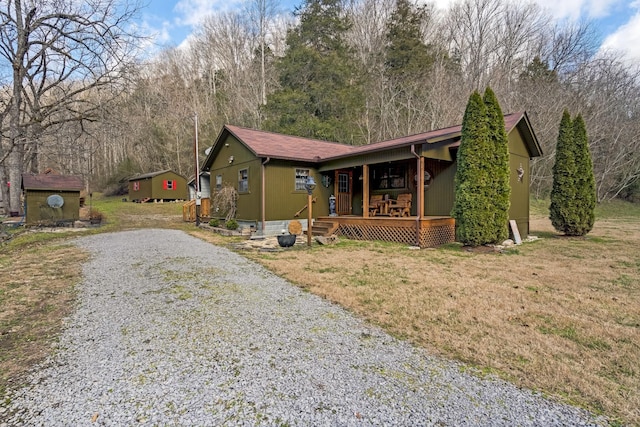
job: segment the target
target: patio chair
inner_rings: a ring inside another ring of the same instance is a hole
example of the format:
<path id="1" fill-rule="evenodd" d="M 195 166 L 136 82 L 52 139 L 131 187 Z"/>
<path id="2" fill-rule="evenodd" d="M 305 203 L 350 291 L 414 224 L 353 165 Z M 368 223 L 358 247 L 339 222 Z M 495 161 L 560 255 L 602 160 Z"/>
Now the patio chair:
<path id="1" fill-rule="evenodd" d="M 380 207 L 383 201 L 383 196 L 381 195 L 372 195 L 371 194 L 369 204 L 369 208 L 368 206 L 370 216 L 374 216 L 379 213 L 380 213 Z"/>
<path id="2" fill-rule="evenodd" d="M 404 194 L 399 194 L 397 200 L 390 200 L 389 211 L 391 216 L 406 217 L 410 217 L 412 198 L 412 193 L 406 193 Z"/>

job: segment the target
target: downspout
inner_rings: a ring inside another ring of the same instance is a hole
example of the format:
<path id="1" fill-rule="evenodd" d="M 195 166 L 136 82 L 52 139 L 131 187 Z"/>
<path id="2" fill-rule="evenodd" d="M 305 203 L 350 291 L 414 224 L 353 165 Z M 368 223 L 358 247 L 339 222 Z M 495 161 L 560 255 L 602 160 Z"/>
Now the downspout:
<path id="1" fill-rule="evenodd" d="M 416 153 L 415 148 L 415 144 L 411 144 L 411 153 L 416 157 L 417 161 L 416 171 L 417 177 L 416 181 L 417 185 L 417 190 L 416 221 L 416 226 L 415 228 L 416 232 L 415 239 L 417 247 L 420 247 L 420 222 L 421 218 L 420 213 L 423 211 L 420 207 L 423 202 L 424 191 L 424 187 L 420 184 L 423 183 L 423 176 L 421 175 L 420 166 L 421 162 L 420 161 L 421 156 Z"/>
<path id="2" fill-rule="evenodd" d="M 266 225 L 266 168 L 266 164 L 270 162 L 270 157 L 266 157 L 264 161 L 262 162 L 261 167 L 261 175 L 262 175 L 261 179 L 262 183 L 261 198 L 261 224 L 262 234 L 265 235 Z"/>

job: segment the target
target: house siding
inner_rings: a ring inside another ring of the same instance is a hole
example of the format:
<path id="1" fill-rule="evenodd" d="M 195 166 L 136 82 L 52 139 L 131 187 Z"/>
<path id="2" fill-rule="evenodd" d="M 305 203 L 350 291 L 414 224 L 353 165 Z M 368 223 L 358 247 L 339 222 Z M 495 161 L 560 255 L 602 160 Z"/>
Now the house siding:
<path id="1" fill-rule="evenodd" d="M 530 164 L 529 153 L 522 137 L 518 130 L 514 130 L 508 135 L 510 153 L 509 162 L 511 193 L 509 215 L 509 219 L 516 221 L 520 235 L 525 238 L 529 233 L 529 206 Z M 521 164 L 524 171 L 525 171 L 522 180 L 518 180 L 518 169 Z"/>
<path id="2" fill-rule="evenodd" d="M 308 169 L 316 182 L 317 186 L 313 193 L 313 197 L 318 197 L 318 201 L 313 206 L 312 213 L 315 218 L 320 214 L 327 214 L 326 210 L 321 207 L 320 196 L 323 193 L 321 183 L 321 176 L 314 167 L 301 163 L 279 161 L 270 163 L 266 165 L 266 200 L 272 203 L 267 203 L 266 216 L 266 220 L 272 220 L 295 219 L 295 213 L 299 211 L 307 205 L 308 195 L 306 190 L 295 190 L 295 173 L 296 169 Z M 307 218 L 306 210 L 299 217 Z M 273 203 L 274 199 L 278 203 Z"/>
<path id="3" fill-rule="evenodd" d="M 210 169 L 210 177 L 211 198 L 215 199 L 216 187 L 216 177 L 221 174 L 223 187 L 228 185 L 239 191 L 239 172 L 245 168 L 248 172 L 248 191 L 238 192 L 237 209 L 237 221 L 245 221 L 254 223 L 260 220 L 262 183 L 261 172 L 261 161 L 249 150 L 234 137 L 230 135 L 223 143 Z M 212 210 L 211 217 L 221 217 L 216 212 L 215 200 L 212 200 L 211 206 Z"/>
<path id="4" fill-rule="evenodd" d="M 442 161 L 427 160 L 424 167 L 432 171 L 434 176 L 430 185 L 425 191 L 425 206 L 424 211 L 426 216 L 450 216 L 454 201 L 454 179 L 457 168 L 455 163 Z"/>

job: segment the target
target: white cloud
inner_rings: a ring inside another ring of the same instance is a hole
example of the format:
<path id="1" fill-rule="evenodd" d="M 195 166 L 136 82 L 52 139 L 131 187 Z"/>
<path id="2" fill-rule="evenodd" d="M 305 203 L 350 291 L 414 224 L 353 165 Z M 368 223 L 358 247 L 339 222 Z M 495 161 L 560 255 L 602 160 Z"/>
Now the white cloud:
<path id="1" fill-rule="evenodd" d="M 640 0 L 631 5 L 637 9 L 635 15 L 632 16 L 627 23 L 621 26 L 613 33 L 606 37 L 602 44 L 601 49 L 606 50 L 614 50 L 622 52 L 626 55 L 628 62 L 638 64 L 640 61 Z"/>
<path id="2" fill-rule="evenodd" d="M 231 9 L 241 3 L 241 0 L 178 0 L 173 10 L 180 16 L 176 16 L 176 22 L 180 25 L 184 25 L 193 27 L 198 25 L 208 15 L 216 11 Z"/>

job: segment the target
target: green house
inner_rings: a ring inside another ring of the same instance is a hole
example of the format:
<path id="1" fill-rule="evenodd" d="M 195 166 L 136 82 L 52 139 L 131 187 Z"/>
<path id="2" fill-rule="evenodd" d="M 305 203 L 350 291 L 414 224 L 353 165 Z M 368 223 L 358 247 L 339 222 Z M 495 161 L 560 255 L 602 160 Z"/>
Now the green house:
<path id="1" fill-rule="evenodd" d="M 36 175 L 32 174 L 22 174 L 22 186 L 25 202 L 25 224 L 30 225 L 59 225 L 63 223 L 71 223 L 79 219 L 80 211 L 80 193 L 83 188 L 83 179 L 78 176 L 47 174 Z"/>
<path id="2" fill-rule="evenodd" d="M 201 169 L 210 172 L 212 198 L 224 186 L 232 186 L 238 193 L 236 217 L 241 224 L 247 224 L 264 234 L 275 234 L 286 228 L 288 222 L 296 218 L 305 226 L 307 193 L 304 185 L 308 176 L 312 176 L 318 185 L 313 191 L 313 224 L 331 222 L 331 229 L 348 237 L 400 241 L 425 247 L 453 240 L 453 221 L 450 216 L 454 198 L 454 178 L 456 170 L 456 157 L 461 135 L 461 125 L 362 146 L 355 146 L 309 139 L 227 125 L 219 133 Z M 509 141 L 512 192 L 510 218 L 516 221 L 520 234 L 526 236 L 529 232 L 529 172 L 531 159 L 543 154 L 526 113 L 505 114 L 505 126 Z M 391 211 L 373 216 L 370 206 L 373 200 L 394 201 L 400 197 L 412 200 L 403 217 L 394 217 Z M 335 212 L 330 212 L 330 200 L 335 200 Z M 216 218 L 215 205 L 213 201 L 211 215 Z M 431 229 L 434 223 L 443 228 Z"/>
<path id="3" fill-rule="evenodd" d="M 166 201 L 181 200 L 188 200 L 188 190 L 186 178 L 170 170 L 162 170 L 138 175 L 130 178 L 128 183 L 129 199 L 135 202 L 157 201 L 168 200 Z"/>

